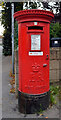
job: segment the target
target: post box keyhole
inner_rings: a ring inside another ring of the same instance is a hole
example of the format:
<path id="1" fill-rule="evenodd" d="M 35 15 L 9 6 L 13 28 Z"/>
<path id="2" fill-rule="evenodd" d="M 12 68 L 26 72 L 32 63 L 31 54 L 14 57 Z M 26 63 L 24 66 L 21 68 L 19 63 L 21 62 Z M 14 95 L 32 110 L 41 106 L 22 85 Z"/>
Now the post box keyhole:
<path id="1" fill-rule="evenodd" d="M 47 53 L 46 57 L 47 61 L 49 57 Z"/>

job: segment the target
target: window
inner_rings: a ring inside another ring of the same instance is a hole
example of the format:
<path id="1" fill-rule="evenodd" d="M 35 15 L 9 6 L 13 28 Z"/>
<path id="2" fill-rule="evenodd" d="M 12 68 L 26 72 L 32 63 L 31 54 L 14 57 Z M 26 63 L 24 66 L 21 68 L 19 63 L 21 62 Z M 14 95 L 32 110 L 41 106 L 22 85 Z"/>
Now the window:
<path id="1" fill-rule="evenodd" d="M 58 44 L 58 41 L 54 41 L 54 44 Z"/>

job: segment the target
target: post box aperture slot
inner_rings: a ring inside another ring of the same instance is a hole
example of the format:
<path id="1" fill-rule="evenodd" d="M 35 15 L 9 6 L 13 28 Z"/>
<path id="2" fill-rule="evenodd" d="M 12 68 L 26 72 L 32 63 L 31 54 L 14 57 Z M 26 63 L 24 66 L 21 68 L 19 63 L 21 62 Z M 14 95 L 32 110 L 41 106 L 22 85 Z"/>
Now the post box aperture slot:
<path id="1" fill-rule="evenodd" d="M 41 38 L 40 37 L 42 36 L 38 35 L 31 35 L 31 51 L 40 51 L 41 47 Z"/>
<path id="2" fill-rule="evenodd" d="M 43 27 L 41 26 L 30 26 L 29 25 L 28 30 L 43 30 Z"/>

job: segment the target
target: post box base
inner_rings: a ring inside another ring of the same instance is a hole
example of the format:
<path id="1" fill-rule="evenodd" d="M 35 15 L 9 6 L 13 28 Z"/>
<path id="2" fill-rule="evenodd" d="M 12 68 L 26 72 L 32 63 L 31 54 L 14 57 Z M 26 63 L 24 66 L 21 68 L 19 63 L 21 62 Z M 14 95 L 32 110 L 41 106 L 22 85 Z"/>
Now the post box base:
<path id="1" fill-rule="evenodd" d="M 43 110 L 47 109 L 48 105 L 49 107 L 50 97 L 50 91 L 47 92 L 43 94 L 37 95 L 32 95 L 23 93 L 19 91 L 18 92 L 18 102 L 19 112 L 26 114 L 30 114 L 37 113 Z"/>

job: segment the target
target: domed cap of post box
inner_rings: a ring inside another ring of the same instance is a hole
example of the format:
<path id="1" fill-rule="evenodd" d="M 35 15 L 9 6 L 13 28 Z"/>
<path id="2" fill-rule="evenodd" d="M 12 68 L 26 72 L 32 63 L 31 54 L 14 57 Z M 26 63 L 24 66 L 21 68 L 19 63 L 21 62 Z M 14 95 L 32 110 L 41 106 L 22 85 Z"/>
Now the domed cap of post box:
<path id="1" fill-rule="evenodd" d="M 32 9 L 30 10 L 22 10 L 15 13 L 14 12 L 14 17 L 18 22 L 19 24 L 19 22 L 32 21 L 39 21 L 50 22 L 50 21 L 54 16 L 54 14 L 52 12 L 44 10 Z"/>

